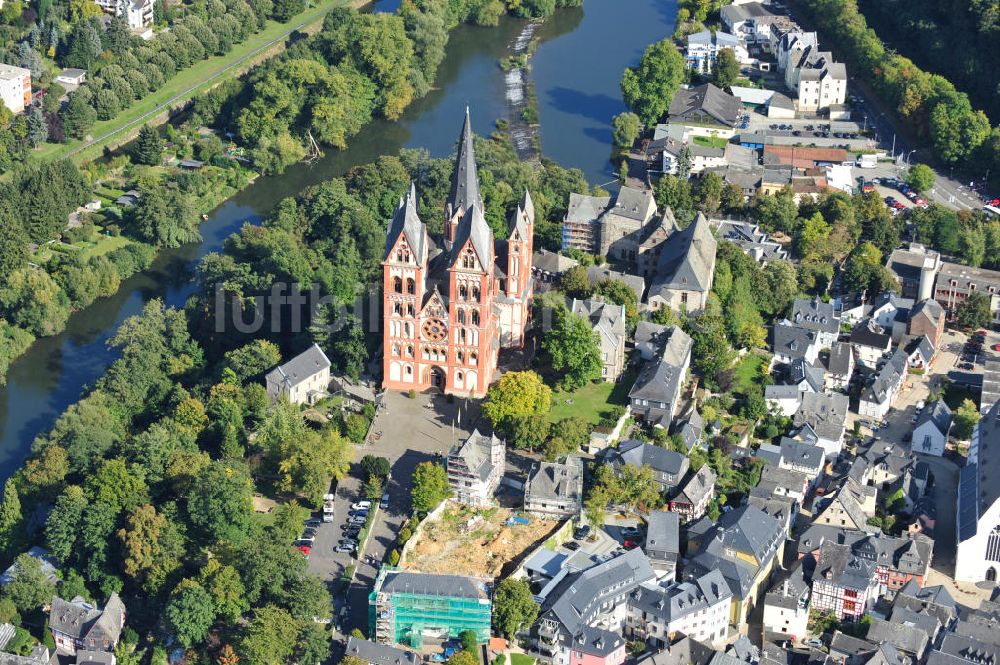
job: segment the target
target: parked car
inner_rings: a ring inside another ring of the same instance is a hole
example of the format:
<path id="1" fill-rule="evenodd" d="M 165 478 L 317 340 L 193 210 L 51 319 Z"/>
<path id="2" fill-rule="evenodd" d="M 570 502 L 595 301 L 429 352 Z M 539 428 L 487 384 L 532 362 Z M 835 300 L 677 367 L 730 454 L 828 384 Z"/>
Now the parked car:
<path id="1" fill-rule="evenodd" d="M 637 538 L 641 536 L 642 532 L 638 527 L 625 527 L 621 529 L 621 533 L 624 538 L 629 539 L 633 539 Z"/>
<path id="2" fill-rule="evenodd" d="M 580 548 L 580 544 L 575 541 L 567 541 L 563 546 L 567 549 L 572 551 L 576 551 Z"/>
<path id="3" fill-rule="evenodd" d="M 315 535 L 310 536 L 302 535 L 296 542 L 296 544 L 312 544 L 315 540 Z"/>
<path id="4" fill-rule="evenodd" d="M 1000 352 L 1000 344 L 995 344 L 990 347 L 993 351 L 995 351 Z"/>
<path id="5" fill-rule="evenodd" d="M 358 541 L 354 539 L 348 538 L 343 538 L 338 541 L 338 545 L 347 545 L 357 547 Z"/>
<path id="6" fill-rule="evenodd" d="M 340 553 L 351 553 L 356 549 L 352 546 L 338 545 L 334 550 L 335 552 Z"/>
<path id="7" fill-rule="evenodd" d="M 311 553 L 311 545 L 297 545 L 296 548 L 301 552 L 308 558 Z"/>
<path id="8" fill-rule="evenodd" d="M 964 362 L 959 365 L 960 370 L 961 369 L 966 370 L 974 370 L 975 366 L 973 363 L 969 362 Z"/>
<path id="9" fill-rule="evenodd" d="M 349 517 L 347 521 L 348 524 L 364 525 L 367 521 L 367 517 Z"/>
<path id="10" fill-rule="evenodd" d="M 381 509 L 387 509 L 389 506 L 390 497 L 388 492 L 384 492 L 380 500 L 379 505 Z"/>
<path id="11" fill-rule="evenodd" d="M 318 518 L 307 519 L 304 523 L 306 527 L 318 527 L 322 522 L 322 520 Z"/>
<path id="12" fill-rule="evenodd" d="M 362 500 L 356 502 L 351 505 L 351 510 L 366 510 L 370 509 L 372 504 L 370 500 Z"/>
<path id="13" fill-rule="evenodd" d="M 624 550 L 631 550 L 636 548 L 639 546 L 639 542 L 637 540 L 629 539 L 625 539 L 623 543 Z"/>
<path id="14" fill-rule="evenodd" d="M 591 529 L 589 525 L 581 525 L 574 530 L 573 534 L 573 538 L 577 540 L 581 540 L 585 538 L 589 535 Z"/>

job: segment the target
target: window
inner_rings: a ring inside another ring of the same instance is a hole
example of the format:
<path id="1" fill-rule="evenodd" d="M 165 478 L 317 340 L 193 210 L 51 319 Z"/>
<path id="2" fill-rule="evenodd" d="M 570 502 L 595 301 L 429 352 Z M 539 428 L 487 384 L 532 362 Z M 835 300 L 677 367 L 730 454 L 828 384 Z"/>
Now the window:
<path id="1" fill-rule="evenodd" d="M 403 289 L 402 284 L 402 279 L 398 276 L 393 278 L 393 288 L 394 292 L 398 293 L 402 293 Z"/>
<path id="2" fill-rule="evenodd" d="M 459 286 L 459 297 L 463 300 L 467 299 L 468 295 L 468 291 L 467 287 L 463 284 Z"/>
<path id="3" fill-rule="evenodd" d="M 457 322 L 464 325 L 466 322 L 465 311 L 461 309 L 459 309 L 457 313 Z"/>
<path id="4" fill-rule="evenodd" d="M 407 278 L 407 294 L 415 294 L 415 281 L 411 278 Z"/>
<path id="5" fill-rule="evenodd" d="M 991 531 L 988 537 L 986 553 L 986 559 L 992 561 L 1000 561 L 1000 524 Z"/>
<path id="6" fill-rule="evenodd" d="M 478 287 L 477 286 L 473 286 L 471 292 L 473 301 L 479 302 L 480 298 L 480 291 Z"/>
<path id="7" fill-rule="evenodd" d="M 471 316 L 472 325 L 476 326 L 480 325 L 480 318 L 478 310 L 473 310 Z"/>
<path id="8" fill-rule="evenodd" d="M 396 302 L 393 306 L 393 310 L 394 314 L 401 315 L 402 313 L 402 307 L 401 303 Z"/>

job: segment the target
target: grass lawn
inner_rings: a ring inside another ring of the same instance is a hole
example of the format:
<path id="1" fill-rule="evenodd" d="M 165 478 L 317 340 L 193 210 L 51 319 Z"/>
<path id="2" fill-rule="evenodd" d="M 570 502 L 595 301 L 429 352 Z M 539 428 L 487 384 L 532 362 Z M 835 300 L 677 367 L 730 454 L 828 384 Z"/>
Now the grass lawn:
<path id="1" fill-rule="evenodd" d="M 48 160 L 71 156 L 75 159 L 85 161 L 99 156 L 103 145 L 118 133 L 140 122 L 150 119 L 167 108 L 179 105 L 229 77 L 237 75 L 241 70 L 241 65 L 246 64 L 255 56 L 280 42 L 293 32 L 322 21 L 327 12 L 337 6 L 344 4 L 344 0 L 321 0 L 314 6 L 295 17 L 287 24 L 268 21 L 264 29 L 236 46 L 226 55 L 212 57 L 201 61 L 178 73 L 159 89 L 134 102 L 130 107 L 117 115 L 114 119 L 95 123 L 90 133 L 94 141 L 75 140 L 62 144 L 45 144 L 34 153 L 37 158 Z M 355 0 L 349 3 L 355 6 L 363 4 Z"/>
<path id="2" fill-rule="evenodd" d="M 715 136 L 706 136 L 696 135 L 692 137 L 692 141 L 696 144 L 708 147 L 715 147 L 724 149 L 729 140 Z"/>
<path id="3" fill-rule="evenodd" d="M 574 391 L 567 391 L 554 390 L 548 420 L 553 423 L 567 417 L 579 416 L 595 426 L 600 420 L 603 412 L 609 411 L 612 406 L 620 405 L 624 407 L 628 402 L 628 395 L 638 371 L 629 367 L 617 383 L 604 382 L 590 383 Z"/>
<path id="4" fill-rule="evenodd" d="M 535 658 L 532 657 L 525 654 L 517 653 L 511 653 L 511 665 L 533 665 L 535 662 Z"/>
<path id="5" fill-rule="evenodd" d="M 769 355 L 752 352 L 742 358 L 734 369 L 734 391 L 745 395 L 755 384 L 759 385 L 763 377 L 761 368 L 763 363 L 769 360 Z"/>
<path id="6" fill-rule="evenodd" d="M 128 245 L 131 242 L 126 238 L 122 236 L 101 236 L 99 240 L 95 243 L 87 243 L 88 246 L 80 253 L 83 260 L 87 260 L 97 256 L 101 256 L 110 252 Z"/>

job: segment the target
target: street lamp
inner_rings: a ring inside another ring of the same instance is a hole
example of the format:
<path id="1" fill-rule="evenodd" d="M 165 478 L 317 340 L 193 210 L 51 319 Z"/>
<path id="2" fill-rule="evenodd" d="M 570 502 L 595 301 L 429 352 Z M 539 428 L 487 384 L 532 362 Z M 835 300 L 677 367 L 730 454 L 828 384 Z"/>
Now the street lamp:
<path id="1" fill-rule="evenodd" d="M 917 149 L 912 149 L 912 150 L 908 152 L 904 160 L 905 164 L 909 167 L 909 161 L 910 157 L 916 150 Z"/>

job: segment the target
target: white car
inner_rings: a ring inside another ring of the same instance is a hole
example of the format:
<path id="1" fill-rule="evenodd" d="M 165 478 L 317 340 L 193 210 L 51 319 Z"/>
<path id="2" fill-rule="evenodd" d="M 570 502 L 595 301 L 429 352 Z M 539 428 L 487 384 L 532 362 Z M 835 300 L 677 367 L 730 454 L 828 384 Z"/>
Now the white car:
<path id="1" fill-rule="evenodd" d="M 350 553 L 354 552 L 355 548 L 351 546 L 340 545 L 333 550 L 338 553 Z"/>
<path id="2" fill-rule="evenodd" d="M 350 524 L 364 525 L 367 521 L 367 518 L 363 517 L 351 517 L 346 521 Z"/>
<path id="3" fill-rule="evenodd" d="M 371 501 L 367 500 L 363 500 L 353 503 L 351 506 L 351 510 L 369 510 L 371 507 Z"/>

